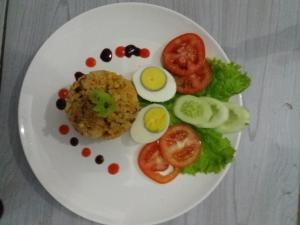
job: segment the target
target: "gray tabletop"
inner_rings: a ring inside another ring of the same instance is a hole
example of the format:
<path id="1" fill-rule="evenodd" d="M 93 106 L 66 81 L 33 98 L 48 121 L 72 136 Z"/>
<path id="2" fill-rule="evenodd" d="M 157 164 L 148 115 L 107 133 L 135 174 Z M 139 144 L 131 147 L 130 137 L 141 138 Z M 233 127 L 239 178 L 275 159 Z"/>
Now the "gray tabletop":
<path id="1" fill-rule="evenodd" d="M 252 76 L 252 85 L 244 94 L 244 102 L 251 112 L 251 123 L 249 128 L 243 132 L 240 146 L 233 165 L 224 179 L 214 192 L 202 203 L 187 213 L 171 221 L 163 224 L 168 225 L 292 225 L 299 224 L 299 214 L 300 126 L 300 0 L 226 0 L 222 1 L 206 0 L 168 0 L 154 1 L 147 2 L 164 6 L 182 13 L 200 24 L 221 44 L 230 59 L 240 64 Z M 63 207 L 49 195 L 34 176 L 25 158 L 18 133 L 17 118 L 17 105 L 20 89 L 27 67 L 38 49 L 51 33 L 71 18 L 89 9 L 118 1 L 82 0 L 0 0 L 0 43 L 2 43 L 1 53 L 0 126 L 0 198 L 4 205 L 4 213 L 0 221 L 0 225 L 86 225 L 95 224 L 76 215 Z"/>

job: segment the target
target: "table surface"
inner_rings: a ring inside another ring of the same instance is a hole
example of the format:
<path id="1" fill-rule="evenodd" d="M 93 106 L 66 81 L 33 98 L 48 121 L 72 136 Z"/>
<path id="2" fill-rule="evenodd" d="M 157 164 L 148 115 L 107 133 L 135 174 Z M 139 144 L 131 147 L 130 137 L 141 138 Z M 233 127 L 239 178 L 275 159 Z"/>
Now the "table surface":
<path id="1" fill-rule="evenodd" d="M 164 6 L 177 11 L 199 23 L 221 44 L 230 59 L 238 63 L 251 74 L 252 85 L 243 95 L 245 105 L 249 108 L 251 115 L 251 124 L 243 133 L 239 150 L 233 165 L 224 179 L 212 194 L 199 205 L 185 214 L 164 224 L 169 225 L 290 225 L 299 224 L 299 219 L 300 139 L 300 0 L 225 0 L 221 1 L 207 0 L 152 0 L 147 2 Z M 38 49 L 51 33 L 71 18 L 89 9 L 118 1 L 80 0 L 25 0 L 0 0 L 0 33 L 1 53 L 0 76 L 1 80 L 0 99 L 0 198 L 4 205 L 4 213 L 0 221 L 0 225 L 87 225 L 96 224 L 80 217 L 67 210 L 49 195 L 34 176 L 25 158 L 18 133 L 17 116 L 17 106 L 20 89 L 27 67 Z"/>

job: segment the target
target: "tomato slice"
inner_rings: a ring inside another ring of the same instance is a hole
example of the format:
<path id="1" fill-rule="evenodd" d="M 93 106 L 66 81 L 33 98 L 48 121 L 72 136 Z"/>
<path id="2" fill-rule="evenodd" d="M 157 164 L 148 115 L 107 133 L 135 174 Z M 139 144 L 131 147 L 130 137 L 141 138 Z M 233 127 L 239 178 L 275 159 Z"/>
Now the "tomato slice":
<path id="1" fill-rule="evenodd" d="M 177 88 L 177 92 L 184 94 L 193 94 L 201 91 L 205 89 L 209 84 L 212 78 L 212 75 L 211 70 L 209 65 L 206 61 L 203 66 L 195 72 L 187 76 L 175 76 L 175 79 Z"/>
<path id="2" fill-rule="evenodd" d="M 176 167 L 181 168 L 191 164 L 197 159 L 199 155 L 201 150 L 201 146 L 200 141 L 198 137 L 193 128 L 187 125 L 180 124 L 180 125 L 171 126 L 163 136 L 159 140 L 162 157 L 172 165 Z"/>
<path id="3" fill-rule="evenodd" d="M 162 157 L 160 153 L 160 146 L 157 142 L 153 142 L 145 145 L 140 152 L 138 158 L 138 164 L 143 173 L 148 177 L 153 180 L 157 182 L 162 184 L 170 182 L 172 180 L 179 174 L 180 170 L 177 168 L 173 167 L 172 171 L 164 175 L 162 173 L 166 171 L 169 168 L 170 164 L 166 161 Z"/>
<path id="4" fill-rule="evenodd" d="M 160 146 L 156 140 L 155 142 L 149 143 L 144 146 L 139 155 L 139 163 L 143 165 L 142 167 L 154 171 L 163 171 L 167 169 L 169 165 L 169 163 L 162 158 L 160 152 Z"/>
<path id="5" fill-rule="evenodd" d="M 205 61 L 205 48 L 204 43 L 202 39 L 199 35 L 192 33 L 185 33 L 171 40 L 166 46 L 163 51 L 162 56 L 162 63 L 166 69 L 175 75 L 180 76 L 185 76 L 189 75 L 197 70 L 202 66 Z"/>

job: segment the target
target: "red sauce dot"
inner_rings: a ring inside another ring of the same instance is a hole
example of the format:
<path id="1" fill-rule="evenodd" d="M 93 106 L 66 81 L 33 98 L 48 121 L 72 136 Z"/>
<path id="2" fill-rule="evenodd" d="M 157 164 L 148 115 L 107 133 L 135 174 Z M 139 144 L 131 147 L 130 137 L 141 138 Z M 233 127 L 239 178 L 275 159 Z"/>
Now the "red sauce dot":
<path id="1" fill-rule="evenodd" d="M 118 174 L 119 168 L 119 164 L 115 163 L 113 163 L 109 165 L 108 168 L 108 172 L 112 175 L 116 174 L 117 172 Z"/>
<path id="2" fill-rule="evenodd" d="M 150 56 L 150 52 L 149 49 L 145 48 L 142 48 L 140 51 L 140 57 L 144 58 L 148 58 Z"/>
<path id="3" fill-rule="evenodd" d="M 85 62 L 88 67 L 94 67 L 96 64 L 96 59 L 92 57 L 88 57 L 90 58 L 87 58 Z"/>
<path id="4" fill-rule="evenodd" d="M 115 51 L 116 56 L 120 57 L 124 57 L 125 55 L 125 48 L 122 46 L 120 46 L 116 48 Z"/>
<path id="5" fill-rule="evenodd" d="M 68 96 L 68 89 L 64 88 L 63 88 L 59 90 L 58 95 L 59 97 L 64 99 L 65 98 Z"/>
<path id="6" fill-rule="evenodd" d="M 90 149 L 86 147 L 87 148 L 83 148 L 81 153 L 83 157 L 89 157 L 91 154 L 91 150 Z"/>
<path id="7" fill-rule="evenodd" d="M 69 131 L 69 126 L 64 124 L 59 127 L 59 131 L 62 135 L 66 135 Z"/>

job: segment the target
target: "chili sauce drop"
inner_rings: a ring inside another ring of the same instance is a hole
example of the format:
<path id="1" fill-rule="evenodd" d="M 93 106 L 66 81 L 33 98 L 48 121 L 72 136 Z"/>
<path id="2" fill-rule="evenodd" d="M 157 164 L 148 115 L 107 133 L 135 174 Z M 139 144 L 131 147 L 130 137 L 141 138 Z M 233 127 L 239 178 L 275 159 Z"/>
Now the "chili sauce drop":
<path id="1" fill-rule="evenodd" d="M 88 57 L 90 58 L 87 58 L 85 62 L 86 64 L 86 66 L 90 67 L 94 67 L 96 64 L 96 59 L 92 57 Z"/>
<path id="2" fill-rule="evenodd" d="M 65 124 L 62 124 L 59 128 L 59 130 L 60 134 L 65 135 L 69 133 L 69 126 Z"/>
<path id="3" fill-rule="evenodd" d="M 81 155 L 84 157 L 89 157 L 91 155 L 91 151 L 90 148 L 85 147 L 85 148 L 82 149 Z"/>
<path id="4" fill-rule="evenodd" d="M 114 175 L 118 173 L 120 168 L 119 165 L 120 164 L 115 163 L 111 163 L 108 167 L 107 169 L 109 174 Z"/>

